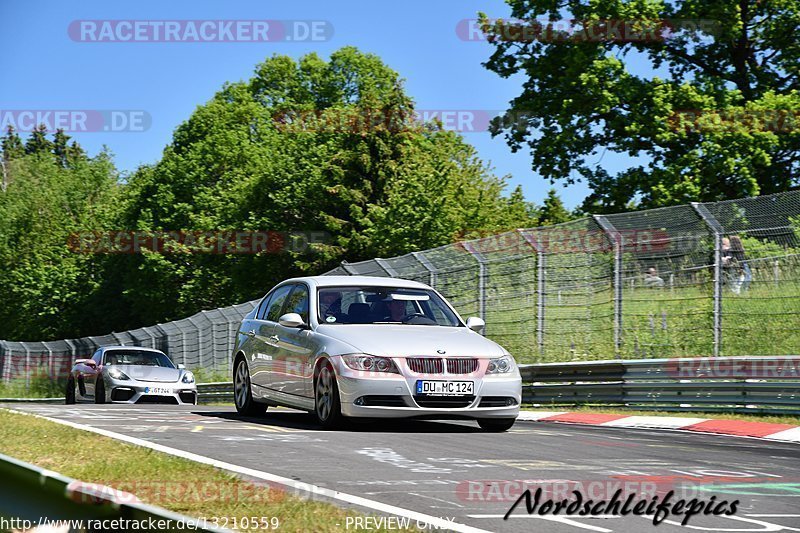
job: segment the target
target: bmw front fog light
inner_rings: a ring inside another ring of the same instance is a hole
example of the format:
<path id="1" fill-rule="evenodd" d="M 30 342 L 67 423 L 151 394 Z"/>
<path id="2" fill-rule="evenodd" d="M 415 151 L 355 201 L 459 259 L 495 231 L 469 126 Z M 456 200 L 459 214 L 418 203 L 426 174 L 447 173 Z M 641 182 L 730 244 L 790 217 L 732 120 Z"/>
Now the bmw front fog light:
<path id="1" fill-rule="evenodd" d="M 512 356 L 507 355 L 502 357 L 490 360 L 486 370 L 486 374 L 503 374 L 511 372 L 514 368 L 514 361 Z"/>

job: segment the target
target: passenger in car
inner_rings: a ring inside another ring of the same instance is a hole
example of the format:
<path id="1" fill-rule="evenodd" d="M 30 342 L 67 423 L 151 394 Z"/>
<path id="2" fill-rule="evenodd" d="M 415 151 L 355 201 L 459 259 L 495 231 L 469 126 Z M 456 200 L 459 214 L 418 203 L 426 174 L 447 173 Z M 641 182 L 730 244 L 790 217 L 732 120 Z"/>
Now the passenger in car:
<path id="1" fill-rule="evenodd" d="M 319 308 L 320 306 L 320 314 L 322 317 L 329 316 L 334 316 L 340 319 L 342 314 L 341 305 L 341 294 L 339 291 L 331 290 L 320 291 L 319 295 L 320 299 Z"/>

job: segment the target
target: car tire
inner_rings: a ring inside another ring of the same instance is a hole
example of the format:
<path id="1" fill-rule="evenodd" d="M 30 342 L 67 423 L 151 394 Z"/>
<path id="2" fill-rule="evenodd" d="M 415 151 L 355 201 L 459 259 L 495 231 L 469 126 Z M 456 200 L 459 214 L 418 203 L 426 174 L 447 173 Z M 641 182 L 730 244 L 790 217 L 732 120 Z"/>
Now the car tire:
<path id="1" fill-rule="evenodd" d="M 70 375 L 67 380 L 65 395 L 65 405 L 71 405 L 76 403 L 76 385 L 75 380 L 73 375 Z"/>
<path id="2" fill-rule="evenodd" d="M 102 375 L 97 378 L 94 395 L 96 405 L 97 404 L 105 404 L 106 400 L 104 380 Z"/>
<path id="3" fill-rule="evenodd" d="M 510 429 L 514 424 L 517 418 L 500 418 L 498 419 L 478 419 L 478 424 L 484 431 L 491 432 L 504 432 Z"/>
<path id="4" fill-rule="evenodd" d="M 253 398 L 250 383 L 249 373 L 246 361 L 241 358 L 237 360 L 234 372 L 234 401 L 238 414 L 246 416 L 254 416 L 263 415 L 266 411 L 268 407 L 266 404 L 255 402 Z"/>
<path id="5" fill-rule="evenodd" d="M 341 413 L 341 406 L 337 381 L 335 373 L 330 363 L 326 361 L 319 366 L 315 376 L 314 382 L 315 414 L 318 422 L 324 429 L 328 430 L 340 428 L 344 425 L 345 419 Z"/>

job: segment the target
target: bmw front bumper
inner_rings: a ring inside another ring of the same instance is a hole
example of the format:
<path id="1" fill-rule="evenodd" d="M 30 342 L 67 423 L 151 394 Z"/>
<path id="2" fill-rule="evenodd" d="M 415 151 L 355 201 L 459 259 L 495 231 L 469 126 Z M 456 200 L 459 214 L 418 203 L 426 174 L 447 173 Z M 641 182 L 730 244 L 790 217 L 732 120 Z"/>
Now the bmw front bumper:
<path id="1" fill-rule="evenodd" d="M 338 358 L 334 358 L 340 395 L 342 415 L 350 417 L 400 418 L 460 418 L 469 419 L 492 418 L 516 418 L 519 413 L 521 398 L 521 378 L 517 369 L 506 375 L 479 376 L 475 375 L 415 375 L 407 371 L 403 374 L 379 374 L 366 375 L 362 372 L 351 370 Z M 416 395 L 415 390 L 417 380 L 474 381 L 474 394 L 462 396 L 444 396 Z"/>

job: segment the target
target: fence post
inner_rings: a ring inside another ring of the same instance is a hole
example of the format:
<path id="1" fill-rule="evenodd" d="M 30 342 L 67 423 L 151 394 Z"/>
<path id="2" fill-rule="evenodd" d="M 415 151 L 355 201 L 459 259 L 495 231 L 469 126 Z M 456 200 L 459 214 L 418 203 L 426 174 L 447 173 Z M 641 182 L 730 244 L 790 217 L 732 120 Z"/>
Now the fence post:
<path id="1" fill-rule="evenodd" d="M 25 374 L 26 392 L 30 387 L 30 377 L 31 355 L 30 349 L 27 342 L 22 342 L 21 344 L 25 351 Z"/>
<path id="2" fill-rule="evenodd" d="M 621 350 L 623 337 L 622 333 L 623 321 L 623 281 L 622 277 L 623 263 L 623 236 L 604 215 L 593 215 L 593 219 L 601 228 L 608 237 L 614 248 L 613 286 L 614 302 L 614 339 L 615 349 L 618 355 Z"/>
<path id="3" fill-rule="evenodd" d="M 387 276 L 395 278 L 399 276 L 398 275 L 397 271 L 392 268 L 385 259 L 375 258 L 374 261 L 389 275 Z"/>
<path id="4" fill-rule="evenodd" d="M 7 346 L 6 341 L 0 339 L 0 374 L 2 377 L 2 381 L 7 383 L 10 379 L 10 373 L 8 361 L 8 350 Z"/>
<path id="5" fill-rule="evenodd" d="M 546 257 L 537 239 L 532 235 L 527 233 L 523 230 L 519 230 L 521 234 L 536 252 L 537 257 L 537 342 L 539 349 L 540 355 L 544 353 L 545 330 L 544 329 L 545 320 L 546 298 L 545 288 L 546 278 Z"/>
<path id="6" fill-rule="evenodd" d="M 722 327 L 721 323 L 722 315 L 722 240 L 724 229 L 710 211 L 706 208 L 704 204 L 697 202 L 692 202 L 691 205 L 703 221 L 710 229 L 714 236 L 714 260 L 713 315 L 713 331 L 714 335 L 713 348 L 713 356 L 719 356 L 721 351 L 722 335 Z"/>
<path id="7" fill-rule="evenodd" d="M 423 252 L 411 252 L 412 256 L 429 272 L 429 284 L 432 288 L 436 289 L 437 274 L 437 270 L 424 254 Z"/>
<path id="8" fill-rule="evenodd" d="M 203 348 L 201 328 L 194 321 L 193 317 L 188 317 L 187 319 L 197 332 L 198 348 L 198 354 L 199 368 L 205 369 Z"/>
<path id="9" fill-rule="evenodd" d="M 469 242 L 462 242 L 464 248 L 477 260 L 479 267 L 479 277 L 478 281 L 479 299 L 479 317 L 485 321 L 485 314 L 486 292 L 485 282 L 486 270 L 485 266 L 486 260 L 481 253 L 475 250 L 473 244 Z"/>

